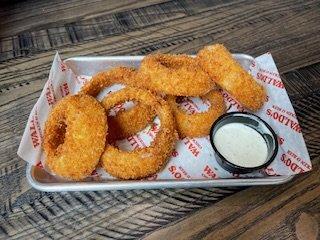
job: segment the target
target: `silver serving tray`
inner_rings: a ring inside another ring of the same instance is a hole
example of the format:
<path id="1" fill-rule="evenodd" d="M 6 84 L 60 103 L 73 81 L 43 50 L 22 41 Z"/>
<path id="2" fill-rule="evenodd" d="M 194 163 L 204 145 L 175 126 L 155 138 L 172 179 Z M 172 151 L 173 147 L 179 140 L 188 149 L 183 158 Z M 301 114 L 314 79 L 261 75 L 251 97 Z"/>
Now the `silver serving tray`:
<path id="1" fill-rule="evenodd" d="M 283 184 L 291 180 L 294 176 L 283 176 L 260 178 L 247 178 L 235 179 L 197 180 L 129 180 L 131 181 L 123 180 L 105 180 L 97 181 L 91 178 L 89 178 L 83 181 L 74 182 L 58 179 L 48 173 L 44 169 L 35 166 L 27 165 L 26 173 L 27 179 L 31 186 L 36 189 L 42 191 L 51 192 L 74 191 L 89 191 L 112 190 L 144 189 L 180 188 L 217 187 L 246 186 L 269 185 Z"/>
<path id="2" fill-rule="evenodd" d="M 208 179 L 188 180 L 133 180 L 129 181 L 125 180 L 98 180 L 90 177 L 82 181 L 69 181 L 58 178 L 50 174 L 43 169 L 37 166 L 27 165 L 26 172 L 27 179 L 31 186 L 38 190 L 50 192 L 73 191 L 88 191 L 111 190 L 140 189 L 182 188 L 213 187 L 242 186 L 271 185 L 283 184 L 291 180 L 294 176 L 271 176 L 263 178 L 254 178 L 220 179 L 212 180 Z M 138 67 L 143 56 L 110 56 L 106 57 L 78 57 L 70 58 L 64 61 L 75 73 L 90 76 L 97 72 L 113 67 L 121 65 L 123 66 Z M 244 54 L 233 54 L 233 56 L 245 69 L 249 69 L 250 65 L 254 59 L 252 56 Z M 91 64 L 93 59 L 96 64 Z M 106 64 L 106 59 L 108 63 Z"/>

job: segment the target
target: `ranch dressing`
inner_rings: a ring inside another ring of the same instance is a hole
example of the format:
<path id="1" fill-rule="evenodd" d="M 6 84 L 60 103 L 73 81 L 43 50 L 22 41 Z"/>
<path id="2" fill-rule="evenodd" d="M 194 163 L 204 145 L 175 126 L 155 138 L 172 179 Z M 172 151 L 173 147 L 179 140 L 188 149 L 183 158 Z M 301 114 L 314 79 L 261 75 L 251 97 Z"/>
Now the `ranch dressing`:
<path id="1" fill-rule="evenodd" d="M 268 150 L 267 145 L 263 137 L 257 131 L 252 128 L 241 123 L 229 123 L 219 128 L 216 132 L 213 140 L 215 146 L 222 156 L 230 162 L 238 166 L 251 168 L 253 167 L 257 167 L 264 164 L 267 160 Z"/>

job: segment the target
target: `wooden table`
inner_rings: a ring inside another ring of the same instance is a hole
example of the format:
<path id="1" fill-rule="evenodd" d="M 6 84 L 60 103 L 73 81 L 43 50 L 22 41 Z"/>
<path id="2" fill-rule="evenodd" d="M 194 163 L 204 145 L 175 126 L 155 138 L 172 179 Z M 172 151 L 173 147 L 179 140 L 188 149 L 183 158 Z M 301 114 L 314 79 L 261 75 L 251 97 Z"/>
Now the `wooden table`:
<path id="1" fill-rule="evenodd" d="M 3 239 L 77 238 L 96 239 L 104 238 L 121 239 L 145 238 L 150 239 L 313 239 L 319 238 L 320 208 L 319 162 L 320 144 L 320 1 L 198 1 L 188 0 L 158 1 L 131 1 L 73 0 L 69 1 L 29 0 L 9 5 L 9 1 L 4 1 L 0 9 L 0 164 L 1 200 L 0 235 Z M 314 167 L 314 171 L 299 176 L 289 183 L 279 186 L 240 188 L 223 188 L 94 192 L 47 193 L 36 191 L 28 185 L 25 175 L 26 163 L 18 158 L 16 153 L 28 116 L 44 85 L 56 50 L 65 58 L 82 55 L 141 55 L 156 51 L 194 54 L 203 46 L 214 42 L 222 42 L 234 52 L 246 53 L 257 56 L 270 50 L 274 57 L 299 119 Z"/>

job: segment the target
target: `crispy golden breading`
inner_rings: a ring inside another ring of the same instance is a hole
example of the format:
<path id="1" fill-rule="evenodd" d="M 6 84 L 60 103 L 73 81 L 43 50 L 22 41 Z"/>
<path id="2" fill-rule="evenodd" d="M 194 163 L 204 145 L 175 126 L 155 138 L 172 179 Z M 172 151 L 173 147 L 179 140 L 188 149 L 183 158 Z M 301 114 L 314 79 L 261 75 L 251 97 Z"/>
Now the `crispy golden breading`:
<path id="1" fill-rule="evenodd" d="M 130 100 L 141 102 L 154 108 L 156 113 L 160 119 L 161 123 L 160 129 L 156 136 L 156 137 L 149 147 L 137 149 L 130 152 L 121 150 L 112 145 L 107 145 L 101 159 L 103 167 L 107 172 L 116 177 L 123 179 L 140 179 L 151 175 L 159 171 L 166 163 L 169 158 L 177 140 L 177 136 L 174 119 L 169 105 L 161 98 L 154 95 L 148 91 L 130 87 L 121 90 L 110 94 L 110 95 L 103 99 L 102 103 L 107 110 L 122 102 Z"/>
<path id="2" fill-rule="evenodd" d="M 155 116 L 155 114 L 151 107 L 141 104 L 137 103 L 134 107 L 128 110 L 118 112 L 115 116 L 108 116 L 108 122 L 109 128 L 108 141 L 112 142 L 116 140 L 123 139 L 127 137 L 131 136 L 142 130 L 150 123 L 151 123 Z M 80 92 L 82 94 L 87 94 L 96 97 L 103 89 L 111 86 L 117 83 L 131 85 L 134 80 L 135 72 L 134 68 L 117 67 L 107 71 L 100 72 L 93 76 L 91 80 L 83 86 Z"/>
<path id="3" fill-rule="evenodd" d="M 180 137 L 199 137 L 208 135 L 213 122 L 226 111 L 224 100 L 216 84 L 227 91 L 245 107 L 254 111 L 258 110 L 263 104 L 266 98 L 266 93 L 263 87 L 233 59 L 232 54 L 222 45 L 217 44 L 203 48 L 195 58 L 185 55 L 156 54 L 146 56 L 142 61 L 139 70 L 126 67 L 116 67 L 107 71 L 100 72 L 93 76 L 92 80 L 85 84 L 78 95 L 68 96 L 59 101 L 52 110 L 45 125 L 43 147 L 46 157 L 45 163 L 52 172 L 67 179 L 80 180 L 88 177 L 97 166 L 99 161 L 104 169 L 113 176 L 123 179 L 142 179 L 158 172 L 167 162 L 175 146 L 179 133 Z M 156 115 L 160 118 L 160 128 L 150 146 L 129 151 L 124 151 L 111 144 L 106 144 L 135 134 L 143 129 L 153 120 Z M 193 96 L 200 97 L 209 101 L 211 105 L 207 111 L 199 113 L 189 114 L 178 106 L 176 99 L 180 96 Z M 110 94 L 102 100 L 102 105 L 94 98 L 105 88 L 112 86 L 114 84 L 123 84 L 129 86 L 116 92 Z M 126 101 L 133 101 L 137 104 L 129 110 L 121 110 L 114 116 L 108 116 L 109 110 Z M 156 94 L 163 96 L 167 95 L 166 100 Z"/>
<path id="4" fill-rule="evenodd" d="M 172 96 L 169 96 L 167 101 L 171 107 L 173 111 L 177 124 L 177 128 L 180 138 L 187 137 L 200 137 L 209 135 L 210 130 L 213 123 L 219 116 L 225 113 L 226 109 L 223 97 L 218 90 L 213 90 L 200 98 L 207 99 L 211 105 L 207 111 L 193 114 L 189 114 L 178 106 L 176 101 L 176 97 Z"/>
<path id="5" fill-rule="evenodd" d="M 195 59 L 189 56 L 184 55 L 156 54 L 154 55 L 148 55 L 142 60 L 141 65 L 136 75 L 137 79 L 134 83 L 136 87 L 145 88 L 160 93 L 178 96 L 200 96 L 205 94 L 215 87 L 215 84 L 211 80 L 208 74 L 203 71 Z"/>
<path id="6" fill-rule="evenodd" d="M 116 67 L 109 70 L 100 72 L 94 75 L 91 80 L 84 85 L 79 93 L 80 94 L 86 94 L 95 97 L 105 88 L 112 86 L 112 85 L 117 83 L 122 84 L 126 84 L 129 82 L 134 81 L 136 73 L 135 69 L 131 68 L 123 67 Z"/>
<path id="7" fill-rule="evenodd" d="M 97 165 L 105 147 L 107 128 L 107 122 L 106 113 L 102 105 L 91 96 L 83 95 L 66 96 L 57 103 L 51 112 L 45 124 L 43 149 L 46 155 L 46 159 L 45 163 L 51 171 L 60 176 L 68 179 L 77 180 L 81 180 L 90 175 Z"/>
<path id="8" fill-rule="evenodd" d="M 137 103 L 134 107 L 127 110 L 122 110 L 118 112 L 115 116 L 108 116 L 108 124 L 109 128 L 108 137 L 108 142 L 113 142 L 120 139 L 123 139 L 136 134 L 138 132 L 146 128 L 147 124 L 152 122 L 155 116 L 155 112 L 151 107 L 141 103 Z"/>
<path id="9" fill-rule="evenodd" d="M 223 45 L 219 44 L 213 44 L 215 45 L 207 46 L 198 52 L 197 59 L 201 66 L 220 87 L 227 91 L 241 103 L 244 107 L 253 111 L 256 111 L 261 108 L 264 103 L 266 99 L 266 93 L 263 87 L 245 70 L 241 66 L 236 60 L 234 60 L 231 54 Z"/>

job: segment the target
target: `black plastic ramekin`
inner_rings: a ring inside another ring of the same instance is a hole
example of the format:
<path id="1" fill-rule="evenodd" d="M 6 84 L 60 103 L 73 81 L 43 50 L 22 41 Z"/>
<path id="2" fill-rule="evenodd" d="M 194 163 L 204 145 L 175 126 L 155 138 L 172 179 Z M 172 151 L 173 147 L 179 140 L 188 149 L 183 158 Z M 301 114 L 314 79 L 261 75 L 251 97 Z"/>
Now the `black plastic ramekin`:
<path id="1" fill-rule="evenodd" d="M 259 117 L 253 114 L 246 112 L 230 112 L 232 113 L 227 113 L 219 117 L 214 123 L 211 128 L 210 135 L 210 140 L 212 145 L 215 152 L 215 156 L 218 163 L 226 170 L 232 173 L 242 174 L 251 172 L 268 167 L 275 158 L 277 154 L 278 150 L 278 141 L 277 136 L 271 127 L 263 120 Z M 236 165 L 228 161 L 217 149 L 214 143 L 213 139 L 216 132 L 219 128 L 230 123 L 241 123 L 247 126 L 252 128 L 261 134 L 267 144 L 268 154 L 266 161 L 261 165 L 254 167 L 245 167 Z"/>

